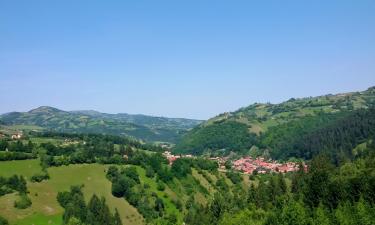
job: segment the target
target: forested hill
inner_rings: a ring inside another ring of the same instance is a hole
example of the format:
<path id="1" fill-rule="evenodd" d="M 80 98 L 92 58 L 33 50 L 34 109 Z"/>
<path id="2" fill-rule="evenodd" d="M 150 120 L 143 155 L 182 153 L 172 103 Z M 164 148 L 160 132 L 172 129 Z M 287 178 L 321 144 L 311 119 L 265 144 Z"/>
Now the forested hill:
<path id="1" fill-rule="evenodd" d="M 95 111 L 65 111 L 51 107 L 44 106 L 25 112 L 11 112 L 0 116 L 0 121 L 7 125 L 31 125 L 38 126 L 45 129 L 62 132 L 83 133 L 99 133 L 117 135 L 125 135 L 134 137 L 146 141 L 175 142 L 187 131 L 202 122 L 198 120 L 147 116 L 145 115 L 115 114 L 108 114 Z"/>
<path id="2" fill-rule="evenodd" d="M 280 157 L 294 156 L 301 157 L 312 157 L 308 154 L 301 154 L 305 149 L 294 149 L 295 146 L 291 146 L 285 147 L 284 151 L 289 151 L 293 148 L 294 154 L 282 153 L 281 143 L 275 143 L 285 138 L 281 134 L 281 130 L 284 135 L 296 136 L 300 134 L 299 132 L 306 132 L 305 128 L 317 129 L 325 127 L 327 121 L 338 120 L 345 116 L 349 116 L 350 112 L 368 109 L 375 105 L 375 87 L 371 87 L 365 91 L 339 94 L 334 95 L 330 94 L 322 96 L 296 99 L 292 98 L 285 102 L 278 104 L 266 104 L 256 103 L 233 112 L 229 113 L 224 113 L 203 123 L 186 134 L 175 148 L 175 152 L 180 152 L 200 154 L 206 152 L 223 153 L 234 152 L 249 153 L 250 148 L 255 147 L 265 150 L 270 150 L 273 156 Z"/>

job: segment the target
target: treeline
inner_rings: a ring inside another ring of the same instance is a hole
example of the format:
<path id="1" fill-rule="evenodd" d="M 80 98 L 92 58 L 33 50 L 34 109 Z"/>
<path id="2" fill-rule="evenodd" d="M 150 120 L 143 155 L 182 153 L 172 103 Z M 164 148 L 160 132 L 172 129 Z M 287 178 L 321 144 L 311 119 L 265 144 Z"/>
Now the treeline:
<path id="1" fill-rule="evenodd" d="M 248 132 L 249 127 L 245 124 L 233 121 L 218 121 L 204 127 L 198 127 L 194 129 L 183 137 L 182 141 L 175 147 L 175 152 L 186 153 L 201 154 L 206 151 L 213 150 L 225 150 L 224 154 L 233 151 L 244 152 L 250 149 L 250 147 L 256 143 L 256 135 Z"/>
<path id="2" fill-rule="evenodd" d="M 21 141 L 20 140 L 16 141 L 7 141 L 6 139 L 2 139 L 1 141 L 0 139 L 0 161 L 19 160 L 32 159 L 37 157 L 37 156 L 33 150 L 35 150 L 36 145 L 29 141 L 25 144 Z"/>
<path id="3" fill-rule="evenodd" d="M 21 152 L 13 152 L 1 151 L 0 154 L 0 161 L 20 160 L 33 159 L 38 157 L 34 154 Z"/>
<path id="4" fill-rule="evenodd" d="M 30 159 L 39 157 L 41 158 L 43 167 L 67 165 L 71 164 L 90 163 L 118 164 L 125 162 L 123 156 L 127 154 L 130 150 L 135 149 L 145 150 L 155 152 L 162 152 L 163 150 L 160 146 L 142 143 L 136 140 L 125 137 L 114 136 L 110 135 L 92 134 L 72 134 L 48 132 L 41 133 L 37 132 L 31 132 L 25 140 L 12 141 L 5 139 L 0 140 L 0 161 L 17 160 Z M 33 143 L 29 137 L 48 138 L 56 139 L 56 142 L 49 142 L 37 144 Z M 67 143 L 62 144 L 63 141 Z"/>
<path id="5" fill-rule="evenodd" d="M 338 224 L 357 225 L 373 225 L 375 220 L 375 144 L 371 142 L 361 156 L 352 162 L 348 162 L 338 167 L 331 163 L 327 155 L 321 154 L 315 157 L 311 162 L 307 173 L 302 169 L 297 172 L 285 175 L 275 174 L 256 176 L 257 182 L 252 182 L 249 188 L 246 192 L 237 184 L 231 189 L 223 182 L 217 187 L 218 191 L 208 205 L 193 204 L 185 217 L 186 224 L 202 225 L 207 224 L 233 225 L 240 224 L 272 225 L 276 224 L 287 225 L 334 225 Z M 286 179 L 291 180 L 291 186 L 286 185 Z"/>
<path id="6" fill-rule="evenodd" d="M 64 209 L 63 220 L 63 224 L 72 225 L 82 225 L 86 224 L 95 225 L 122 225 L 121 218 L 116 208 L 114 215 L 111 213 L 109 208 L 106 202 L 104 197 L 99 198 L 95 195 L 93 195 L 87 205 L 85 204 L 84 196 L 82 191 L 82 187 L 72 186 L 70 191 L 64 192 L 58 192 L 57 199 L 59 203 Z"/>
<path id="7" fill-rule="evenodd" d="M 148 143 L 144 143 L 137 140 L 133 138 L 121 136 L 90 133 L 70 133 L 50 132 L 31 132 L 30 134 L 33 136 L 37 137 L 56 138 L 63 138 L 77 140 L 87 141 L 94 140 L 104 142 L 111 143 L 119 145 L 124 145 L 129 146 L 140 149 L 146 149 L 150 151 L 158 152 L 162 152 L 163 150 L 160 146 Z"/>
<path id="8" fill-rule="evenodd" d="M 35 145 L 30 141 L 27 142 L 27 144 L 25 144 L 21 141 L 20 140 L 16 141 L 9 141 L 2 139 L 4 140 L 0 140 L 0 151 L 4 151 L 8 150 L 10 152 L 17 152 L 32 153 L 32 152 L 35 147 Z"/>
<path id="9" fill-rule="evenodd" d="M 335 114 L 326 114 L 322 113 L 313 117 L 308 117 L 272 128 L 263 136 L 261 142 L 264 148 L 270 147 L 272 157 L 285 159 L 292 157 L 310 159 L 319 153 L 324 152 L 331 156 L 337 163 L 354 157 L 352 151 L 357 145 L 363 143 L 375 134 L 375 108 L 364 110 L 360 110 Z"/>

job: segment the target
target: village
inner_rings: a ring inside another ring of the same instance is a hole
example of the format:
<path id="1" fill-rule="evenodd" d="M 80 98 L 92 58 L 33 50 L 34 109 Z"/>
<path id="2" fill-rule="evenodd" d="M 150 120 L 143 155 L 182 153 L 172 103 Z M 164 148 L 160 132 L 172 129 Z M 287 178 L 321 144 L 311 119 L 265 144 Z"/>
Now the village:
<path id="1" fill-rule="evenodd" d="M 234 170 L 241 172 L 245 174 L 251 174 L 258 173 L 256 174 L 277 173 L 285 173 L 298 171 L 300 168 L 299 164 L 295 162 L 280 163 L 274 160 L 267 160 L 262 157 L 254 158 L 247 156 L 236 160 L 234 160 L 228 164 L 227 162 L 231 160 L 227 157 L 215 157 L 207 158 L 207 160 L 212 160 L 217 162 L 220 170 L 224 171 L 229 168 L 225 165 L 231 165 L 230 167 Z M 165 151 L 162 155 L 168 159 L 170 165 L 172 165 L 174 161 L 180 158 L 196 158 L 192 155 L 174 155 L 169 151 Z M 304 170 L 307 171 L 307 165 L 303 164 Z"/>

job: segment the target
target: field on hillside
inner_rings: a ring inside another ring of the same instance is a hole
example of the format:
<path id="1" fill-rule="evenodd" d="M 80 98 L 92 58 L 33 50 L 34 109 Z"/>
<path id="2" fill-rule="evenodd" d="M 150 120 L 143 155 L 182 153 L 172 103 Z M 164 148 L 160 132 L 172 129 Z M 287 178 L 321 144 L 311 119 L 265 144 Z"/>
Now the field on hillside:
<path id="1" fill-rule="evenodd" d="M 39 183 L 34 183 L 28 182 L 27 186 L 30 192 L 29 196 L 33 203 L 30 208 L 23 210 L 16 209 L 13 205 L 18 196 L 15 194 L 11 194 L 0 197 L 0 215 L 8 219 L 12 225 L 28 225 L 32 224 L 37 225 L 55 224 L 60 225 L 63 212 L 56 199 L 57 192 L 69 190 L 71 185 L 84 185 L 83 191 L 87 201 L 94 193 L 100 196 L 104 196 L 108 204 L 113 211 L 117 207 L 124 224 L 129 224 L 134 225 L 143 224 L 143 219 L 136 209 L 130 205 L 123 199 L 119 199 L 112 196 L 111 191 L 111 183 L 106 179 L 105 174 L 107 166 L 96 164 L 83 164 L 81 165 L 74 165 L 58 167 L 54 167 L 47 169 L 52 179 Z M 41 171 L 39 164 L 39 160 L 25 160 L 23 161 L 16 161 L 0 162 L 0 176 L 4 176 L 8 177 L 14 174 L 23 175 L 28 179 L 33 175 Z"/>
<path id="2" fill-rule="evenodd" d="M 124 224 L 137 225 L 146 224 L 143 218 L 134 207 L 129 204 L 124 198 L 115 198 L 111 192 L 111 184 L 106 177 L 106 171 L 109 165 L 93 164 L 82 164 L 48 168 L 51 179 L 40 183 L 33 183 L 29 182 L 32 175 L 39 173 L 41 170 L 39 159 L 34 160 L 25 160 L 0 162 L 0 176 L 9 177 L 15 174 L 24 176 L 28 181 L 29 196 L 32 201 L 32 206 L 24 210 L 14 208 L 14 202 L 19 198 L 18 194 L 13 193 L 0 197 L 0 215 L 6 218 L 13 225 L 45 225 L 49 224 L 54 225 L 60 225 L 62 221 L 63 209 L 58 203 L 56 199 L 57 193 L 61 191 L 67 191 L 73 185 L 83 185 L 83 191 L 87 202 L 94 193 L 99 196 L 104 196 L 111 210 L 117 208 Z M 185 205 L 193 195 L 195 202 L 204 205 L 211 201 L 214 195 L 217 191 L 216 181 L 222 177 L 230 188 L 235 185 L 226 176 L 223 172 L 211 173 L 208 171 L 192 169 L 192 174 L 182 178 L 174 178 L 173 182 L 169 183 L 164 190 L 159 190 L 156 178 L 147 178 L 145 169 L 139 166 L 135 166 L 140 177 L 142 188 L 147 186 L 145 194 L 150 195 L 155 194 L 164 201 L 165 211 L 169 215 L 176 215 L 179 225 L 183 222 L 184 214 L 187 213 L 186 209 L 180 211 L 175 203 L 179 201 L 181 205 Z M 248 176 L 243 176 L 243 190 L 247 190 L 251 182 Z M 117 167 L 129 167 L 127 165 Z"/>

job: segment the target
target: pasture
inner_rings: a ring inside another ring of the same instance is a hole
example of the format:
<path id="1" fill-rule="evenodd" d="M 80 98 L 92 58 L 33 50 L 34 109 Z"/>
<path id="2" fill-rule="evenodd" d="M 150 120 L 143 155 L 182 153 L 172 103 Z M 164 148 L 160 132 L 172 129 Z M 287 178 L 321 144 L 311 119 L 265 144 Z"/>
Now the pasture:
<path id="1" fill-rule="evenodd" d="M 29 178 L 33 175 L 41 171 L 39 160 L 25 160 L 23 161 L 16 161 L 0 162 L 0 176 L 4 176 L 8 177 L 14 174 L 26 176 L 28 183 L 29 196 L 33 203 L 31 207 L 24 210 L 20 210 L 13 207 L 14 201 L 18 198 L 17 194 L 10 194 L 0 197 L 0 215 L 8 219 L 11 224 L 17 225 L 32 224 L 37 225 L 56 224 L 60 225 L 63 212 L 56 199 L 57 192 L 69 190 L 70 186 L 75 185 L 83 185 L 83 191 L 87 202 L 94 193 L 99 196 L 104 196 L 112 211 L 117 208 L 124 224 L 138 225 L 144 223 L 141 215 L 124 199 L 113 197 L 111 193 L 111 184 L 105 177 L 107 166 L 96 164 L 89 164 L 73 165 L 49 168 L 48 171 L 50 175 L 51 179 L 40 183 L 33 183 L 29 182 Z"/>

